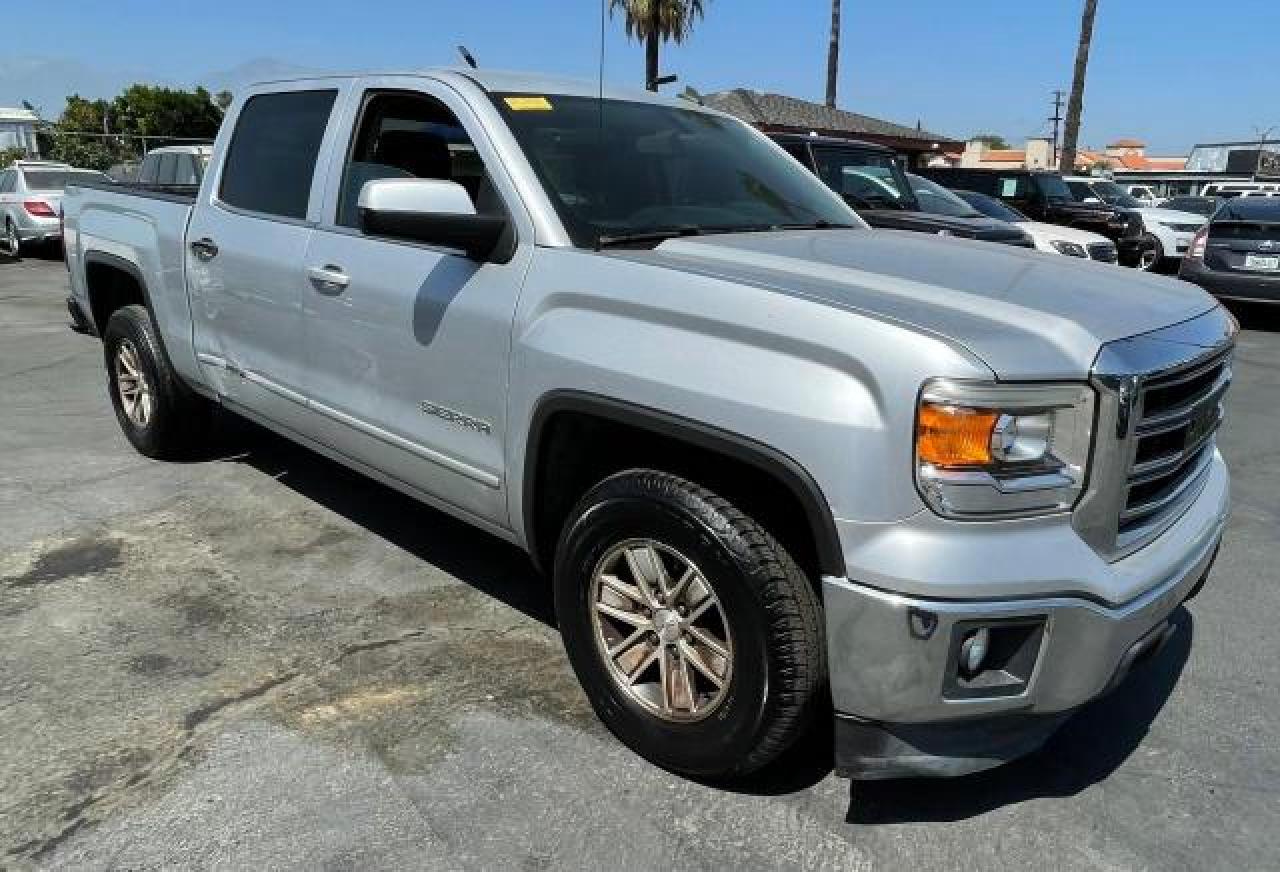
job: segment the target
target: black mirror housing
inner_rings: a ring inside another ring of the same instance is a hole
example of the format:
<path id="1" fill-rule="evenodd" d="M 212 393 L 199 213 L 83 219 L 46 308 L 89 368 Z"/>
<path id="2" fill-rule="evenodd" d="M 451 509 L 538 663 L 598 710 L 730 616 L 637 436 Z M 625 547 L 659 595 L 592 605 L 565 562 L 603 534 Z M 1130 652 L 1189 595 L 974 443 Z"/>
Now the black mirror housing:
<path id="1" fill-rule="evenodd" d="M 509 261 L 514 249 L 509 219 L 503 215 L 480 214 L 411 212 L 360 208 L 360 222 L 362 231 L 369 235 L 417 242 L 460 250 L 473 260 L 504 262 Z"/>

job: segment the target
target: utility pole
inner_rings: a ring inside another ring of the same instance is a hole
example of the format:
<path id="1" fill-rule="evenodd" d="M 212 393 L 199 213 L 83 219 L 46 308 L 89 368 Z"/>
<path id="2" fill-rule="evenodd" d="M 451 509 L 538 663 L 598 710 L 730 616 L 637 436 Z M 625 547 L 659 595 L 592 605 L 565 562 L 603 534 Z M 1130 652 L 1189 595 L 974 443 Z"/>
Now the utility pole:
<path id="1" fill-rule="evenodd" d="M 1061 89 L 1056 89 L 1052 91 L 1053 97 L 1054 114 L 1048 119 L 1052 124 L 1052 145 L 1053 151 L 1052 166 L 1057 167 L 1059 162 L 1059 141 L 1060 123 L 1063 119 L 1061 112 L 1065 95 L 1065 91 Z"/>

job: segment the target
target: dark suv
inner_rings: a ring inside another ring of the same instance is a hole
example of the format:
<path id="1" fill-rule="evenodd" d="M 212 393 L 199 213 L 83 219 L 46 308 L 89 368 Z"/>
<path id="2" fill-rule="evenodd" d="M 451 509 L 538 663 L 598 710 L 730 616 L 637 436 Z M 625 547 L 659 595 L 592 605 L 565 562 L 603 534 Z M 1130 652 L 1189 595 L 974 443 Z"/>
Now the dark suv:
<path id="1" fill-rule="evenodd" d="M 923 209 L 895 153 L 887 147 L 853 140 L 795 134 L 771 134 L 771 138 L 839 194 L 873 227 L 940 234 L 1031 247 L 1031 240 L 1013 225 L 976 214 L 972 216 L 945 215 Z"/>
<path id="2" fill-rule="evenodd" d="M 1121 264 L 1136 264 L 1143 246 L 1141 221 L 1135 216 L 1105 204 L 1089 204 L 1076 201 L 1059 172 L 1018 169 L 924 168 L 917 171 L 922 175 L 950 188 L 974 191 L 995 197 L 1037 221 L 1071 227 L 1100 234 L 1116 241 Z"/>

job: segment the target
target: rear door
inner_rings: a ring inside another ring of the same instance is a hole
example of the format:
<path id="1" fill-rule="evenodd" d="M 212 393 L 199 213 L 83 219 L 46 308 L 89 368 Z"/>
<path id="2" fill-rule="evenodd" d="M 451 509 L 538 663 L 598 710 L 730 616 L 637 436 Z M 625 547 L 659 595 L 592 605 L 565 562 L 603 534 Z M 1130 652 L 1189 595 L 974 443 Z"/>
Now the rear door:
<path id="1" fill-rule="evenodd" d="M 197 355 L 213 385 L 227 398 L 247 410 L 289 427 L 304 428 L 309 418 L 301 391 L 305 364 L 302 340 L 302 264 L 319 212 L 323 173 L 316 172 L 322 155 L 328 155 L 343 84 L 324 79 L 250 96 L 226 123 L 234 125 L 234 132 L 215 159 L 219 171 L 201 190 L 187 233 L 186 267 L 192 303 Z"/>
<path id="2" fill-rule="evenodd" d="M 324 429 L 324 441 L 368 465 L 481 518 L 505 525 L 507 513 L 503 482 L 509 348 L 516 301 L 532 252 L 532 225 L 475 110 L 451 89 L 431 80 L 414 77 L 381 77 L 364 81 L 360 93 L 352 95 L 345 136 L 332 166 L 324 215 L 306 253 L 303 298 L 307 352 L 305 387 Z M 361 230 L 357 204 L 362 185 L 379 178 L 433 178 L 453 181 L 465 187 L 478 213 L 503 213 L 513 221 L 514 253 L 504 262 L 478 262 L 447 248 L 367 235 Z"/>

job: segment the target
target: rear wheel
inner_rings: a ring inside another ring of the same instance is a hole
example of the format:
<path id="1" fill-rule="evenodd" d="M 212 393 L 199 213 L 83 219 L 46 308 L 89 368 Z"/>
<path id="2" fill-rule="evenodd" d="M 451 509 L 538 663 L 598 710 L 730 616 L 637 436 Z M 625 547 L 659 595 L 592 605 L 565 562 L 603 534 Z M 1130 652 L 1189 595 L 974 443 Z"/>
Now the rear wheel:
<path id="1" fill-rule="evenodd" d="M 15 225 L 11 219 L 6 219 L 5 225 L 4 244 L 4 253 L 13 258 L 19 258 L 21 253 L 21 241 Z"/>
<path id="2" fill-rule="evenodd" d="M 822 705 L 826 666 L 817 591 L 783 547 L 762 528 L 727 501 L 689 481 L 653 470 L 632 470 L 604 480 L 583 497 L 568 522 L 557 549 L 555 576 L 557 617 L 573 667 L 600 719 L 628 746 L 661 766 L 690 775 L 725 777 L 746 774 L 769 763 L 801 737 Z"/>
<path id="3" fill-rule="evenodd" d="M 116 310 L 109 319 L 103 334 L 108 390 L 121 429 L 135 449 L 147 456 L 159 459 L 176 459 L 189 456 L 201 446 L 208 429 L 210 405 L 184 385 L 173 371 L 161 349 L 148 311 L 142 305 L 129 305 Z"/>

